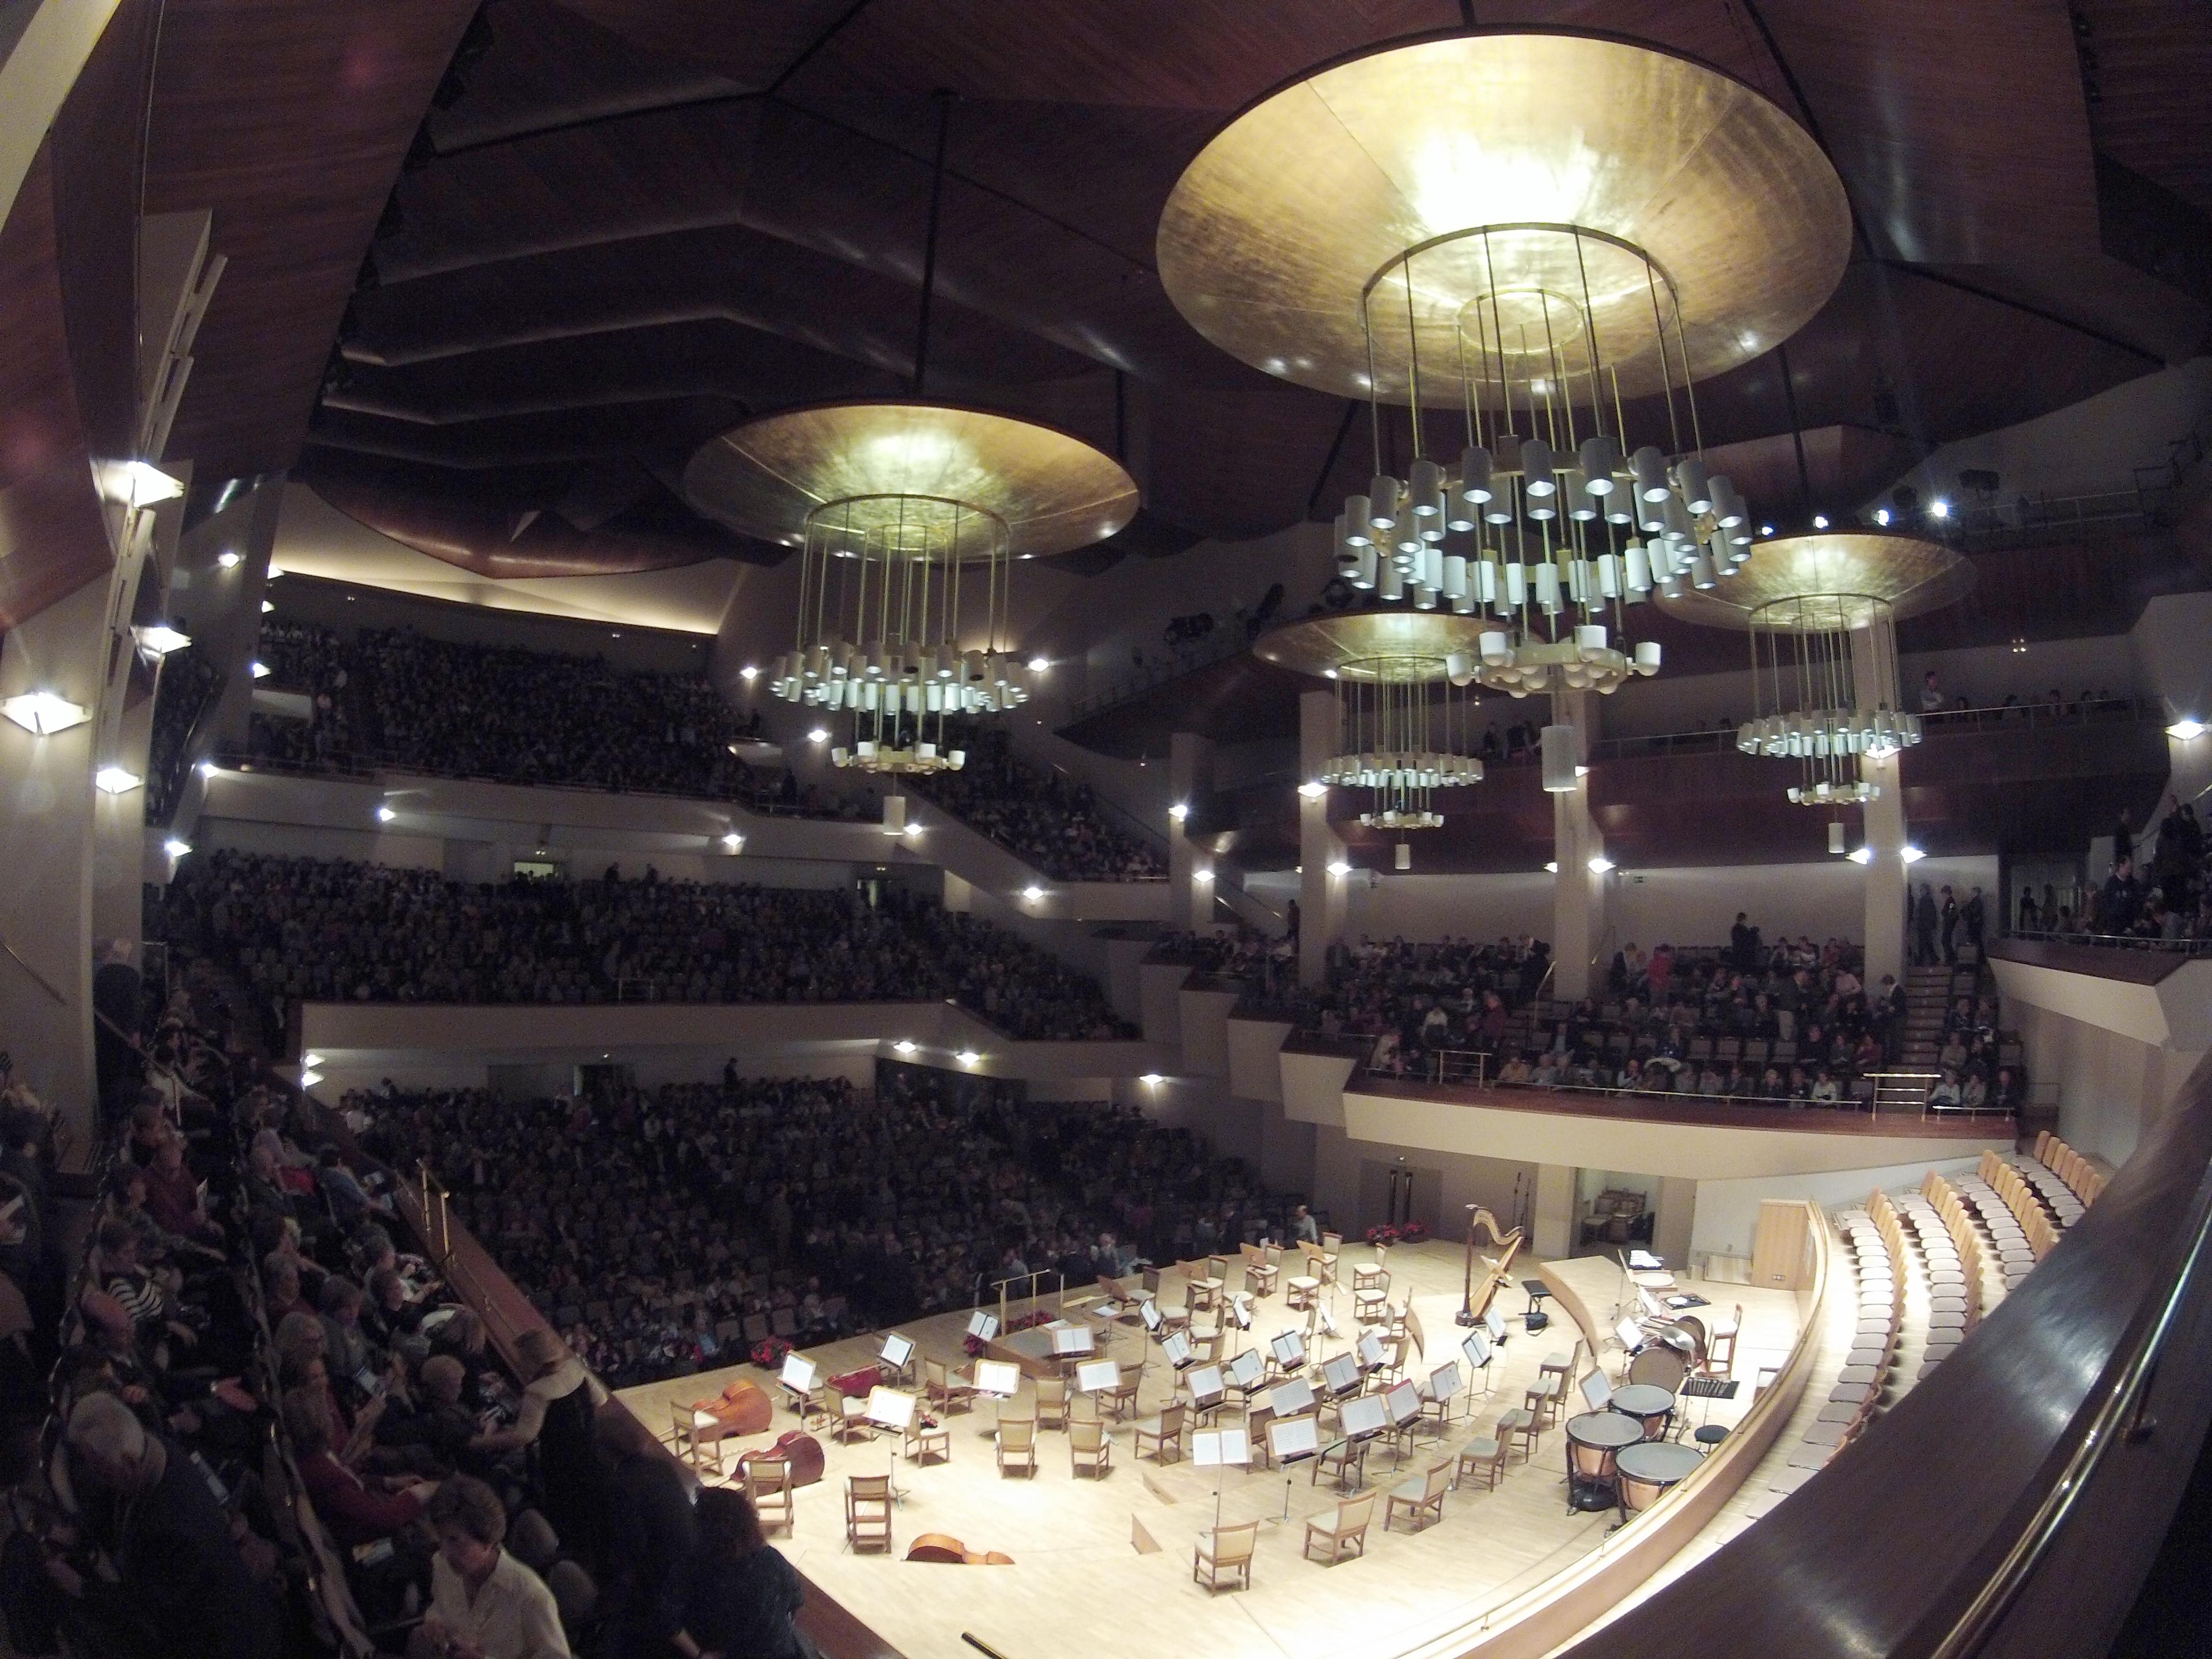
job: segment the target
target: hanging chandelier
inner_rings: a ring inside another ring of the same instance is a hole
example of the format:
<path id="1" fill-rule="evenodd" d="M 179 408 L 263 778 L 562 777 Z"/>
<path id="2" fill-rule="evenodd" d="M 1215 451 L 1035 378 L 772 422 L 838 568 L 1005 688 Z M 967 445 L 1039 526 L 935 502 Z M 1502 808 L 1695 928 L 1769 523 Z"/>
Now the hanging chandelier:
<path id="1" fill-rule="evenodd" d="M 1477 701 L 1459 690 L 1468 679 L 1462 665 L 1416 655 L 1375 657 L 1348 661 L 1340 669 L 1337 687 L 1339 749 L 1321 770 L 1320 781 L 1327 786 L 1370 790 L 1373 804 L 1358 819 L 1364 827 L 1398 830 L 1438 828 L 1445 821 L 1433 798 L 1437 790 L 1470 786 L 1483 781 L 1483 763 L 1471 755 L 1471 715 Z"/>
<path id="2" fill-rule="evenodd" d="M 1974 568 L 1949 547 L 1908 535 L 1856 531 L 1790 536 L 1760 542 L 1727 587 L 1664 596 L 1662 607 L 1686 620 L 1745 629 L 1748 636 L 1754 713 L 1737 728 L 1737 747 L 1742 753 L 1795 763 L 1800 779 L 1786 791 L 1791 803 L 1820 808 L 1867 804 L 1880 798 L 1880 786 L 1863 775 L 1862 758 L 1883 759 L 1921 742 L 1920 716 L 1900 707 L 1896 627 L 1899 620 L 1954 603 L 1972 587 Z"/>
<path id="3" fill-rule="evenodd" d="M 1269 373 L 1370 404 L 1373 477 L 1334 522 L 1337 570 L 1375 606 L 1468 618 L 1474 680 L 1517 696 L 1556 690 L 1611 690 L 1660 668 L 1659 644 L 1631 638 L 1630 611 L 1650 597 L 1717 583 L 1749 556 L 1749 511 L 1737 489 L 1706 468 L 1693 384 L 1765 351 L 1810 319 L 1840 279 L 1850 243 L 1849 210 L 1833 169 L 1805 131 L 1754 90 L 1692 60 L 1619 40 L 1573 34 L 1473 32 L 1392 46 L 1334 64 L 1259 101 L 1216 137 L 1184 172 L 1164 210 L 1158 240 L 1162 280 L 1183 315 L 1217 344 Z M 1396 468 L 1398 425 L 1383 406 L 1405 406 L 1406 465 Z"/>

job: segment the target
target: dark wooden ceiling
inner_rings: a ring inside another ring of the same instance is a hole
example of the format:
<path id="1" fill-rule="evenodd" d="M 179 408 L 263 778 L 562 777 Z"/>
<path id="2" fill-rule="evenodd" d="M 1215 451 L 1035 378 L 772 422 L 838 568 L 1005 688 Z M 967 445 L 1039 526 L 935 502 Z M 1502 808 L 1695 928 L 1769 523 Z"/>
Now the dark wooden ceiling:
<path id="1" fill-rule="evenodd" d="M 392 461 L 395 492 L 467 472 L 517 513 L 554 509 L 580 473 L 667 483 L 698 441 L 750 413 L 901 388 L 911 370 L 940 89 L 952 93 L 929 389 L 1054 422 L 1121 455 L 1143 488 L 1153 547 L 1267 532 L 1329 507 L 1370 470 L 1362 422 L 1344 443 L 1344 404 L 1238 364 L 1200 339 L 1167 301 L 1152 257 L 1159 207 L 1186 161 L 1239 106 L 1323 59 L 1405 34 L 1462 27 L 1468 8 L 1445 0 L 489 0 L 453 70 L 467 0 L 311 8 L 284 0 L 171 0 L 155 85 L 149 202 L 217 206 L 216 245 L 232 256 L 179 425 L 179 445 L 222 475 L 272 471 L 346 452 Z M 1698 56 L 1754 85 L 1808 126 L 1843 173 L 1860 228 L 1853 264 L 1834 299 L 1786 348 L 1801 422 L 1842 434 L 1815 487 L 1842 501 L 1934 444 L 2047 411 L 2153 369 L 2205 325 L 2184 272 L 2152 278 L 2109 252 L 2098 150 L 2203 210 L 2212 154 L 2203 81 L 2151 48 L 2160 25 L 2188 34 L 2188 0 L 2087 0 L 2104 64 L 2091 105 L 2078 35 L 2061 0 L 1541 0 L 1471 8 L 1483 26 L 1598 27 Z M 1772 444 L 1791 424 L 1778 356 L 1769 355 L 1700 388 L 1707 441 L 1748 445 L 1744 470 L 1797 493 Z M 701 556 L 729 551 L 696 524 Z"/>

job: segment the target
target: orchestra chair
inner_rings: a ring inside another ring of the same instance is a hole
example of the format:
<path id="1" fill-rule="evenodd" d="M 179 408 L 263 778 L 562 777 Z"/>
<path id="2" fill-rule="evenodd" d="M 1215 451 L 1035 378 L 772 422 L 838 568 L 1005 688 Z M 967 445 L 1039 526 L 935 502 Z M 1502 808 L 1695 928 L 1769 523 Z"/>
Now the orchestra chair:
<path id="1" fill-rule="evenodd" d="M 1102 1480 L 1110 1470 L 1112 1442 L 1101 1422 L 1074 1423 L 1068 1430 L 1072 1474 L 1079 1476 L 1087 1474 Z"/>
<path id="2" fill-rule="evenodd" d="M 1218 1262 L 1208 1263 L 1205 1273 L 1193 1274 L 1186 1279 L 1186 1294 L 1187 1312 L 1190 1315 L 1218 1308 L 1224 1281 L 1212 1272 Z"/>
<path id="3" fill-rule="evenodd" d="M 1454 1486 L 1479 1472 L 1484 1475 L 1486 1490 L 1494 1490 L 1504 1477 L 1510 1443 L 1510 1431 L 1503 1416 L 1490 1436 L 1472 1437 L 1460 1450 L 1454 1474 Z"/>
<path id="4" fill-rule="evenodd" d="M 1336 1479 L 1340 1489 L 1355 1488 L 1364 1484 L 1365 1456 L 1369 1442 L 1341 1439 L 1325 1447 L 1314 1460 L 1314 1470 L 1309 1484 L 1316 1485 L 1323 1474 L 1330 1474 Z"/>
<path id="5" fill-rule="evenodd" d="M 840 1416 L 832 1427 L 832 1437 L 841 1443 L 872 1439 L 876 1427 L 866 1417 L 866 1399 L 860 1397 L 843 1396 L 840 1400 Z"/>
<path id="6" fill-rule="evenodd" d="M 952 1382 L 944 1361 L 926 1358 L 923 1363 L 927 1403 L 946 1413 L 971 1410 L 976 1391 L 971 1385 Z"/>
<path id="7" fill-rule="evenodd" d="M 1315 1306 L 1321 1289 L 1321 1279 L 1314 1274 L 1302 1274 L 1290 1278 L 1285 1283 L 1287 1310 L 1293 1311 L 1310 1310 Z"/>
<path id="8" fill-rule="evenodd" d="M 1507 1436 L 1518 1437 L 1524 1462 L 1533 1462 L 1539 1443 L 1540 1431 L 1534 1414 L 1524 1408 L 1507 1411 L 1500 1415 L 1499 1427 Z"/>
<path id="9" fill-rule="evenodd" d="M 1245 1249 L 1245 1288 L 1263 1299 L 1273 1294 L 1280 1278 L 1280 1250 L 1275 1246 L 1260 1247 L 1247 1245 Z"/>
<path id="10" fill-rule="evenodd" d="M 1040 1429 L 1066 1429 L 1068 1425 L 1068 1381 L 1064 1377 L 1038 1379 L 1036 1387 L 1036 1416 Z"/>
<path id="11" fill-rule="evenodd" d="M 1252 1407 L 1247 1413 L 1245 1425 L 1254 1466 L 1271 1468 L 1275 1467 L 1267 1438 L 1267 1426 L 1276 1416 L 1271 1404 Z"/>
<path id="12" fill-rule="evenodd" d="M 847 1542 L 854 1553 L 879 1549 L 888 1554 L 893 1551 L 891 1528 L 892 1492 L 890 1475 L 848 1475 L 845 1499 Z"/>
<path id="13" fill-rule="evenodd" d="M 1261 1522 L 1256 1520 L 1231 1526 L 1218 1528 L 1200 1535 L 1195 1547 L 1193 1579 L 1212 1591 L 1222 1588 L 1223 1574 L 1229 1574 L 1232 1588 L 1250 1589 L 1252 1566 Z"/>
<path id="14" fill-rule="evenodd" d="M 1343 1237 L 1340 1233 L 1324 1231 L 1322 1237 L 1321 1249 L 1332 1259 L 1332 1264 L 1334 1258 L 1340 1251 L 1343 1243 Z"/>
<path id="15" fill-rule="evenodd" d="M 999 1471 L 1002 1477 L 1015 1470 L 1034 1475 L 1037 1467 L 1035 1441 L 1036 1425 L 1034 1419 L 1001 1419 L 998 1423 L 996 1451 Z"/>
<path id="16" fill-rule="evenodd" d="M 1124 1364 L 1121 1367 L 1119 1382 L 1113 1389 L 1102 1391 L 1097 1398 L 1101 1413 L 1119 1421 L 1133 1417 L 1138 1408 L 1138 1399 L 1143 1369 L 1142 1364 L 1133 1365 Z"/>
<path id="17" fill-rule="evenodd" d="M 1134 1427 L 1136 1455 L 1142 1459 L 1147 1453 L 1146 1443 L 1150 1441 L 1152 1454 L 1161 1462 L 1182 1460 L 1182 1439 L 1187 1407 L 1182 1401 L 1164 1407 L 1158 1416 L 1138 1422 Z M 1167 1454 L 1171 1446 L 1175 1451 L 1171 1461 Z"/>
<path id="18" fill-rule="evenodd" d="M 1302 1554 L 1310 1559 L 1317 1541 L 1328 1548 L 1327 1565 L 1335 1565 L 1349 1553 L 1364 1556 L 1364 1540 L 1377 1493 L 1371 1490 L 1340 1502 L 1331 1514 L 1307 1521 Z"/>
<path id="19" fill-rule="evenodd" d="M 1453 1463 L 1448 1458 L 1431 1466 L 1424 1477 L 1401 1484 L 1388 1494 L 1384 1527 L 1387 1533 L 1391 1521 L 1401 1509 L 1406 1510 L 1413 1530 L 1419 1530 L 1430 1521 L 1440 1522 L 1443 1517 L 1443 1501 L 1453 1475 Z"/>
<path id="20" fill-rule="evenodd" d="M 1204 1327 L 1194 1325 L 1190 1331 L 1194 1365 L 1215 1364 L 1220 1363 L 1224 1339 L 1224 1330 L 1218 1325 Z"/>
<path id="21" fill-rule="evenodd" d="M 673 1445 L 679 1459 L 701 1474 L 708 1473 L 711 1462 L 712 1471 L 719 1479 L 725 1473 L 724 1425 L 711 1411 L 672 1402 Z"/>
<path id="22" fill-rule="evenodd" d="M 926 1425 L 918 1413 L 902 1433 L 901 1454 L 917 1467 L 938 1461 L 950 1462 L 951 1455 L 951 1436 L 950 1428 L 941 1425 Z"/>
<path id="23" fill-rule="evenodd" d="M 1732 1321 L 1728 1324 L 1716 1327 L 1711 1334 L 1699 1373 L 1705 1376 L 1731 1377 L 1743 1318 L 1743 1306 L 1735 1304 Z"/>
<path id="24" fill-rule="evenodd" d="M 1379 1290 L 1387 1293 L 1390 1284 L 1390 1274 L 1386 1267 L 1379 1261 L 1372 1265 L 1355 1266 L 1352 1286 L 1355 1295 L 1365 1291 Z"/>
<path id="25" fill-rule="evenodd" d="M 1527 1391 L 1523 1404 L 1537 1416 L 1540 1427 L 1554 1426 L 1562 1422 L 1566 1415 L 1570 1380 L 1573 1373 L 1571 1367 L 1546 1374 L 1549 1367 L 1540 1372 L 1540 1382 Z"/>
<path id="26" fill-rule="evenodd" d="M 1387 1323 L 1390 1317 L 1386 1286 L 1368 1285 L 1356 1288 L 1353 1297 L 1354 1321 L 1362 1325 Z"/>
<path id="27" fill-rule="evenodd" d="M 745 1495 L 753 1504 L 763 1531 L 779 1524 L 795 1535 L 795 1494 L 788 1461 L 777 1457 L 756 1455 L 744 1463 L 743 1479 Z"/>

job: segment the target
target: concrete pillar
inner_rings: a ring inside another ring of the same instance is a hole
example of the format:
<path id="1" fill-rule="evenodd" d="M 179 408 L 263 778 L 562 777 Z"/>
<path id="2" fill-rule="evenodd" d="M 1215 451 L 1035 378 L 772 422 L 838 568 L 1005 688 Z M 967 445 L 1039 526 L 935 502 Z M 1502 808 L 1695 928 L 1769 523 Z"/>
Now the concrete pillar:
<path id="1" fill-rule="evenodd" d="M 1540 1164 L 1537 1168 L 1530 1242 L 1540 1261 L 1567 1258 L 1573 1249 L 1577 1200 L 1577 1170 L 1571 1166 Z"/>
<path id="2" fill-rule="evenodd" d="M 1881 793 L 1863 809 L 1865 843 L 1869 854 L 1865 864 L 1865 980 L 1877 987 L 1883 974 L 1894 975 L 1901 983 L 1905 978 L 1906 940 L 1905 909 L 1911 874 L 1900 854 L 1908 842 L 1899 756 L 1861 757 L 1861 778 L 1877 786 Z"/>
<path id="3" fill-rule="evenodd" d="M 1214 915 L 1212 853 L 1189 839 L 1185 818 L 1171 820 L 1170 837 L 1170 925 L 1180 929 L 1200 933 L 1211 927 Z M 1177 732 L 1171 734 L 1170 763 L 1170 787 L 1174 804 L 1195 814 L 1212 793 L 1213 744 L 1194 733 Z"/>
<path id="4" fill-rule="evenodd" d="M 1594 975 L 1591 960 L 1605 940 L 1607 873 L 1591 869 L 1591 860 L 1603 859 L 1604 840 L 1589 811 L 1589 779 L 1586 772 L 1577 777 L 1572 789 L 1553 793 L 1555 838 L 1554 912 L 1552 945 L 1556 966 L 1552 979 L 1552 995 L 1575 1000 L 1590 994 Z M 1595 713 L 1591 692 L 1560 692 L 1553 695 L 1552 722 L 1574 727 L 1578 763 L 1586 764 Z"/>
<path id="5" fill-rule="evenodd" d="M 1329 794 L 1298 796 L 1300 827 L 1300 931 L 1298 953 L 1300 985 L 1316 988 L 1326 982 L 1328 951 L 1344 936 L 1349 872 L 1345 857 L 1345 844 L 1329 823 Z M 1325 763 L 1335 754 L 1340 737 L 1336 698 L 1330 691 L 1316 690 L 1300 694 L 1299 778 L 1301 782 L 1318 778 Z"/>
<path id="6" fill-rule="evenodd" d="M 2201 821 L 2209 804 L 2203 798 L 2212 787 L 2212 654 L 2204 650 L 2204 641 L 2212 635 L 2212 593 L 2158 596 L 2148 602 L 2130 635 L 2142 692 L 2161 699 L 2168 722 L 2196 721 L 2208 729 L 2192 738 L 2168 736 L 2170 769 L 2167 789 L 2137 837 L 2138 844 L 2155 848 L 2157 830 L 2171 803 L 2193 803 Z"/>

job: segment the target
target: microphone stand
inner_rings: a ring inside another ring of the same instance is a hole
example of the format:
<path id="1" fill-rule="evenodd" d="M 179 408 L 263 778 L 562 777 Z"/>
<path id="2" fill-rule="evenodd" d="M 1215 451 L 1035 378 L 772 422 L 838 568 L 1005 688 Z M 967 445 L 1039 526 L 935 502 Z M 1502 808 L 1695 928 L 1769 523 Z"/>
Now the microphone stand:
<path id="1" fill-rule="evenodd" d="M 1455 1324 L 1463 1327 L 1471 1327 L 1477 1322 L 1472 1302 L 1473 1268 L 1475 1252 L 1474 1217 L 1478 1206 L 1472 1202 L 1465 1206 L 1468 1212 L 1462 1307 L 1455 1316 Z"/>

